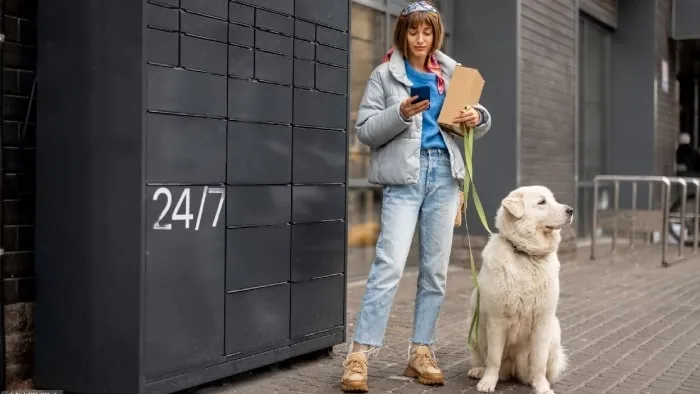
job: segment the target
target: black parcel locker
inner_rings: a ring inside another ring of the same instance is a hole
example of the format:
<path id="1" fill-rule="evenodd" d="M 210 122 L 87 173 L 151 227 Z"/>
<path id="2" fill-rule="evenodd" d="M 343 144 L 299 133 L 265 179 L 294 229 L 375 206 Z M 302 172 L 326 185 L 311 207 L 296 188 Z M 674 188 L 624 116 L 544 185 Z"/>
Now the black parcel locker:
<path id="1" fill-rule="evenodd" d="M 349 62 L 349 0 L 182 0 L 102 1 L 97 7 L 90 0 L 39 1 L 38 20 L 37 191 L 35 345 L 35 387 L 79 393 L 170 393 L 345 342 L 347 137 Z"/>

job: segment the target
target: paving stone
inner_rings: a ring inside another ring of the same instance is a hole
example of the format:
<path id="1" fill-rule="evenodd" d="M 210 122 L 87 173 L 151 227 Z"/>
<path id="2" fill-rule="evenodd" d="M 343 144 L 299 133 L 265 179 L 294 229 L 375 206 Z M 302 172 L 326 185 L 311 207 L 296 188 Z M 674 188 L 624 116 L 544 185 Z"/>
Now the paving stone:
<path id="1" fill-rule="evenodd" d="M 561 296 L 558 314 L 562 327 L 562 339 L 570 359 L 569 368 L 552 388 L 557 393 L 620 393 L 700 393 L 700 257 L 694 257 L 667 268 L 660 268 L 658 250 L 641 248 L 610 258 L 588 259 L 588 250 L 581 250 L 579 261 L 563 264 L 561 272 Z M 447 294 L 438 325 L 436 354 L 447 379 L 443 387 L 425 387 L 401 376 L 407 360 L 407 349 L 411 335 L 417 273 L 413 271 L 406 271 L 397 293 L 383 347 L 377 357 L 370 359 L 370 393 L 415 393 L 474 394 L 477 381 L 468 377 L 467 323 L 469 318 L 466 305 L 472 290 L 470 271 L 457 267 L 451 267 L 448 279 Z M 269 367 L 189 391 L 198 394 L 305 392 L 333 393 L 339 392 L 342 363 L 347 351 L 347 345 L 335 346 L 332 357 L 316 357 L 285 363 L 285 368 Z M 364 290 L 364 283 L 348 284 L 348 339 L 352 336 L 355 319 Z M 499 382 L 496 393 L 532 393 L 531 388 L 515 382 Z"/>

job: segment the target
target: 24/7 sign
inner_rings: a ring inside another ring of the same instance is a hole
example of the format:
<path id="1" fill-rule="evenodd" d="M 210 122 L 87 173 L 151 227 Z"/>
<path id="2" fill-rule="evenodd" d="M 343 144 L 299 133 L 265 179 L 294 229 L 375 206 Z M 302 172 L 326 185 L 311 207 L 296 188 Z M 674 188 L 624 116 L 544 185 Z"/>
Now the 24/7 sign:
<path id="1" fill-rule="evenodd" d="M 192 187 L 176 187 L 181 190 L 178 196 L 174 195 L 170 187 L 160 187 L 153 193 L 152 202 L 160 203 L 161 209 L 157 219 L 152 224 L 153 230 L 173 230 L 173 225 L 178 222 L 182 222 L 185 229 L 192 229 L 197 232 L 202 225 L 214 227 L 217 227 L 220 219 L 225 199 L 225 187 L 219 187 L 201 186 L 194 189 L 202 189 L 199 195 L 198 207 L 196 215 L 193 213 L 192 194 Z M 206 204 L 215 204 L 216 208 L 213 217 L 208 216 L 203 218 L 205 211 L 210 211 L 210 209 L 205 209 Z M 176 203 L 172 205 L 177 197 Z"/>

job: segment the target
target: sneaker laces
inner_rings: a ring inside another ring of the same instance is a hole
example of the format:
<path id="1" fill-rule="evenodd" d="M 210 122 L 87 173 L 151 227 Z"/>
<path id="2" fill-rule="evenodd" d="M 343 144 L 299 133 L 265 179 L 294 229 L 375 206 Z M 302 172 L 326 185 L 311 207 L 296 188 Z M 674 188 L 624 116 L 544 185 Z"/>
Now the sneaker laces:
<path id="1" fill-rule="evenodd" d="M 428 364 L 434 368 L 439 370 L 436 360 L 428 354 L 417 354 L 416 357 L 416 363 L 420 365 L 423 365 Z"/>
<path id="2" fill-rule="evenodd" d="M 418 365 L 422 365 L 423 366 L 427 365 L 439 370 L 436 359 L 431 349 L 427 348 L 426 350 L 415 349 L 413 353 L 414 358 L 414 362 Z"/>
<path id="3" fill-rule="evenodd" d="M 343 363 L 344 368 L 353 373 L 362 374 L 366 373 L 367 367 L 367 362 L 363 360 L 356 358 L 352 358 L 348 357 Z"/>

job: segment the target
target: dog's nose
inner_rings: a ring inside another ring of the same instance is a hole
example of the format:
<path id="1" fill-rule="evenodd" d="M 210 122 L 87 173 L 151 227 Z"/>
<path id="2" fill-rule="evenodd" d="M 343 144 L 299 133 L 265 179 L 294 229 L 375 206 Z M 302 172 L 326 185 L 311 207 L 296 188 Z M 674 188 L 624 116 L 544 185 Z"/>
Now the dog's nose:
<path id="1" fill-rule="evenodd" d="M 568 215 L 572 215 L 574 211 L 572 207 L 566 206 L 565 210 Z"/>

